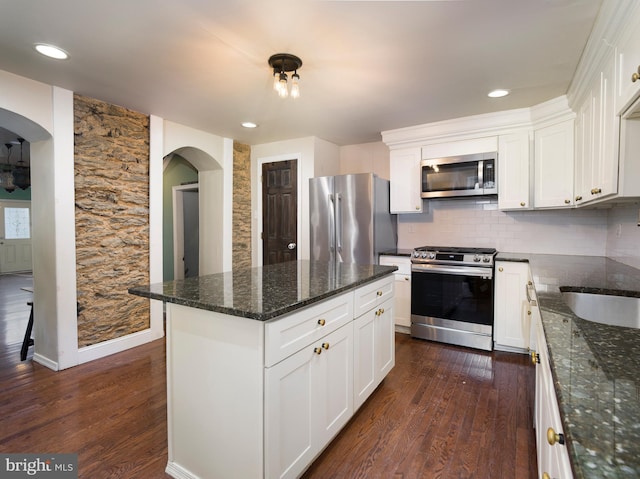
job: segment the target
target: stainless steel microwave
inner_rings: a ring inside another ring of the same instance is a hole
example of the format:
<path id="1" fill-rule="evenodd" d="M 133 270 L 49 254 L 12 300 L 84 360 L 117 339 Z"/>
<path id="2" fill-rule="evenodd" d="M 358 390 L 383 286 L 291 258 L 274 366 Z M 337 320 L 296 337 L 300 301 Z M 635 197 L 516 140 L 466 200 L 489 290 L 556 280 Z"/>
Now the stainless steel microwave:
<path id="1" fill-rule="evenodd" d="M 497 195 L 497 152 L 493 152 L 432 159 L 421 159 L 421 198 L 429 198 L 460 197 L 474 196 Z"/>

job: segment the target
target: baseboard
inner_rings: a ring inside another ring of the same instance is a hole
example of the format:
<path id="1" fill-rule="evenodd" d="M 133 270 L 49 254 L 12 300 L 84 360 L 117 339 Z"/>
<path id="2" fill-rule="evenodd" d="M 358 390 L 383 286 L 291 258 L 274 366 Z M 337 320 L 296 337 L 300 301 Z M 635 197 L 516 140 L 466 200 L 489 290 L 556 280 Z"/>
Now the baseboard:
<path id="1" fill-rule="evenodd" d="M 410 334 L 410 327 L 408 327 L 396 324 L 395 327 L 395 332 L 401 333 L 404 334 Z"/>
<path id="2" fill-rule="evenodd" d="M 58 371 L 59 370 L 59 366 L 57 362 L 53 361 L 48 358 L 37 353 L 33 353 L 33 361 L 46 367 L 54 371 Z"/>
<path id="3" fill-rule="evenodd" d="M 157 332 L 151 329 L 147 329 L 142 331 L 134 333 L 121 337 L 106 341 L 93 345 L 78 349 L 78 364 L 80 364 L 104 357 L 144 344 L 163 337 L 165 331 L 161 330 Z"/>
<path id="4" fill-rule="evenodd" d="M 493 349 L 497 351 L 516 353 L 523 354 L 529 354 L 529 349 L 525 349 L 521 348 L 498 344 L 494 342 L 494 346 Z"/>
<path id="5" fill-rule="evenodd" d="M 199 479 L 198 477 L 174 462 L 168 462 L 165 472 L 172 477 L 176 479 Z"/>

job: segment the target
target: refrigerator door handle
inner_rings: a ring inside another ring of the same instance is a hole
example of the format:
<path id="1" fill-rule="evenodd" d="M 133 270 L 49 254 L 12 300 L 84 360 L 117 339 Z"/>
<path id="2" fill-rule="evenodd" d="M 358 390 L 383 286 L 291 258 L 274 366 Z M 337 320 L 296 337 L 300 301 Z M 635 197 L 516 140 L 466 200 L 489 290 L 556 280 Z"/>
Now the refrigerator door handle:
<path id="1" fill-rule="evenodd" d="M 336 216 L 335 220 L 336 234 L 336 243 L 337 251 L 342 251 L 342 195 L 337 193 L 336 198 Z"/>
<path id="2" fill-rule="evenodd" d="M 333 194 L 329 194 L 328 199 L 331 205 L 330 211 L 330 215 L 328 223 L 329 223 L 328 227 L 329 231 L 329 247 L 330 255 L 333 256 L 335 249 L 335 210 L 336 208 Z"/>

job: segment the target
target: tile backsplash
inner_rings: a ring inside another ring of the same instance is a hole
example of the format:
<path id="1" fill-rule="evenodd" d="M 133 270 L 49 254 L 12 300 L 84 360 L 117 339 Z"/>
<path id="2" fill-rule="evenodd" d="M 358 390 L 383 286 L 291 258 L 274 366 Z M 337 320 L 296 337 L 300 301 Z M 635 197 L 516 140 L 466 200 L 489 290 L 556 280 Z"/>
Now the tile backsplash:
<path id="1" fill-rule="evenodd" d="M 476 200 L 457 199 L 453 200 L 433 200 L 425 204 L 426 213 L 398 215 L 398 248 L 409 248 L 422 245 L 441 245 L 480 247 L 495 247 L 498 251 L 551 254 L 606 256 L 640 268 L 640 230 L 637 226 L 638 205 L 608 209 L 578 209 L 522 211 L 499 211 L 496 200 Z M 618 227 L 622 232 L 616 237 Z"/>

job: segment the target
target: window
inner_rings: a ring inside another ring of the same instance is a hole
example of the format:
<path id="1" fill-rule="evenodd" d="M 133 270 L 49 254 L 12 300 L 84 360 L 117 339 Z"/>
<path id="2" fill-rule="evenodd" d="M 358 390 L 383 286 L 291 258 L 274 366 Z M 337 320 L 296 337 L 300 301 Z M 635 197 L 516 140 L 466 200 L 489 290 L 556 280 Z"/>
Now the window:
<path id="1" fill-rule="evenodd" d="M 21 207 L 4 207 L 4 219 L 5 239 L 28 239 L 31 237 L 30 226 L 29 208 Z"/>

